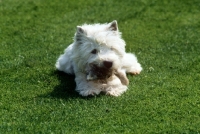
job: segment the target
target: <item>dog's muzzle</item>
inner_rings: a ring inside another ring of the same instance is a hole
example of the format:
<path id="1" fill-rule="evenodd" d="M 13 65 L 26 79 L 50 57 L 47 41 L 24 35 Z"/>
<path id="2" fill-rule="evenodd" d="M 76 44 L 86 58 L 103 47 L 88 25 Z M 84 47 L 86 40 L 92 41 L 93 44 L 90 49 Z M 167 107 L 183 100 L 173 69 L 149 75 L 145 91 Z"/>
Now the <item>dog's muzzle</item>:
<path id="1" fill-rule="evenodd" d="M 108 69 L 110 69 L 112 67 L 113 63 L 114 62 L 108 61 L 103 61 L 103 66 Z"/>
<path id="2" fill-rule="evenodd" d="M 111 61 L 104 61 L 103 60 L 102 65 L 98 66 L 97 64 L 90 64 L 91 70 L 93 74 L 98 78 L 96 79 L 106 79 L 110 77 L 113 73 L 113 68 L 112 70 L 113 64 L 113 62 Z"/>

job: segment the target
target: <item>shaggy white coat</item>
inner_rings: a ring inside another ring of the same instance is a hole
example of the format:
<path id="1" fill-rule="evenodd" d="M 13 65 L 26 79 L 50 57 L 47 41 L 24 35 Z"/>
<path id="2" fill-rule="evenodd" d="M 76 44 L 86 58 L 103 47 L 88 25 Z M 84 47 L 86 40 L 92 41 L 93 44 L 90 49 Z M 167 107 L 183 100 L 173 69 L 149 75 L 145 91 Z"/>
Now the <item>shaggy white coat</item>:
<path id="1" fill-rule="evenodd" d="M 56 68 L 61 71 L 63 71 L 69 74 L 75 74 L 76 89 L 75 90 L 79 92 L 80 95 L 84 96 L 93 95 L 98 95 L 101 91 L 109 95 L 116 96 L 120 95 L 127 90 L 127 86 L 129 83 L 125 73 L 138 74 L 141 72 L 142 68 L 140 64 L 138 63 L 137 58 L 133 54 L 125 52 L 125 41 L 121 38 L 121 34 L 118 29 L 117 21 L 112 21 L 114 22 L 103 24 L 97 24 L 89 25 L 85 24 L 81 26 L 77 26 L 77 30 L 74 38 L 74 42 L 66 48 L 64 53 L 58 59 L 56 63 Z"/>

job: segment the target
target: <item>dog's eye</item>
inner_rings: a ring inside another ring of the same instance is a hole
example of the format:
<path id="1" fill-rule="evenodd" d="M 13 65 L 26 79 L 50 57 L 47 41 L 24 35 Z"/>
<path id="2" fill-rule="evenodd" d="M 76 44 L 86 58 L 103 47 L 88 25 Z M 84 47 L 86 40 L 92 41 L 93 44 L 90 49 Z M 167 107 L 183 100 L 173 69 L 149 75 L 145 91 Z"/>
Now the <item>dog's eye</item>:
<path id="1" fill-rule="evenodd" d="M 93 49 L 91 52 L 92 54 L 96 54 L 97 53 L 97 49 Z"/>

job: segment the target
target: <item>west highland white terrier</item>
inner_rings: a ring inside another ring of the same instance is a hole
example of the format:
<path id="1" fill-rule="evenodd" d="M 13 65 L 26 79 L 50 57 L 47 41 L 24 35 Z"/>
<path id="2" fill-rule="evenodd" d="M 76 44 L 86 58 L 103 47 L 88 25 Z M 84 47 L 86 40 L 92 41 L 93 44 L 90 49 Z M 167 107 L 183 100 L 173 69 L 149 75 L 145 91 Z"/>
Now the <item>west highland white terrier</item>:
<path id="1" fill-rule="evenodd" d="M 81 26 L 77 26 L 77 30 L 74 38 L 74 42 L 66 48 L 64 53 L 58 59 L 56 63 L 56 68 L 61 71 L 63 71 L 69 74 L 75 74 L 76 90 L 80 95 L 84 96 L 93 95 L 98 95 L 101 91 L 108 95 L 116 96 L 120 95 L 127 90 L 127 87 L 129 83 L 126 73 L 129 73 L 134 75 L 140 73 L 142 69 L 141 65 L 138 63 L 137 58 L 133 54 L 125 52 L 125 41 L 121 37 L 121 33 L 118 29 L 117 21 L 112 21 L 114 22 L 103 24 L 95 24 L 89 25 L 85 24 Z"/>

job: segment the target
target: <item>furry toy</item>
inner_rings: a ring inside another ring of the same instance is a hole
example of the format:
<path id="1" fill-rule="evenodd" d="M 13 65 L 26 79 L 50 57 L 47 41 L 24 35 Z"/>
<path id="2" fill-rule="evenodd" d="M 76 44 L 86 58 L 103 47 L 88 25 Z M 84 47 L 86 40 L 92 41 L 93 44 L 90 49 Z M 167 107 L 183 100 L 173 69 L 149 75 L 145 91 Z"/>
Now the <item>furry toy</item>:
<path id="1" fill-rule="evenodd" d="M 141 65 L 138 63 L 137 58 L 133 54 L 125 52 L 125 41 L 121 37 L 121 33 L 118 29 L 117 21 L 114 21 L 110 23 L 100 24 L 95 24 L 89 25 L 85 24 L 81 26 L 77 26 L 77 30 L 74 38 L 74 42 L 66 48 L 64 53 L 58 59 L 56 63 L 56 68 L 61 71 L 63 71 L 69 74 L 75 74 L 76 90 L 80 95 L 84 96 L 93 95 L 98 95 L 101 91 L 108 95 L 116 96 L 120 96 L 124 92 L 126 91 L 129 83 L 126 73 L 135 74 L 139 74 L 142 69 Z"/>

